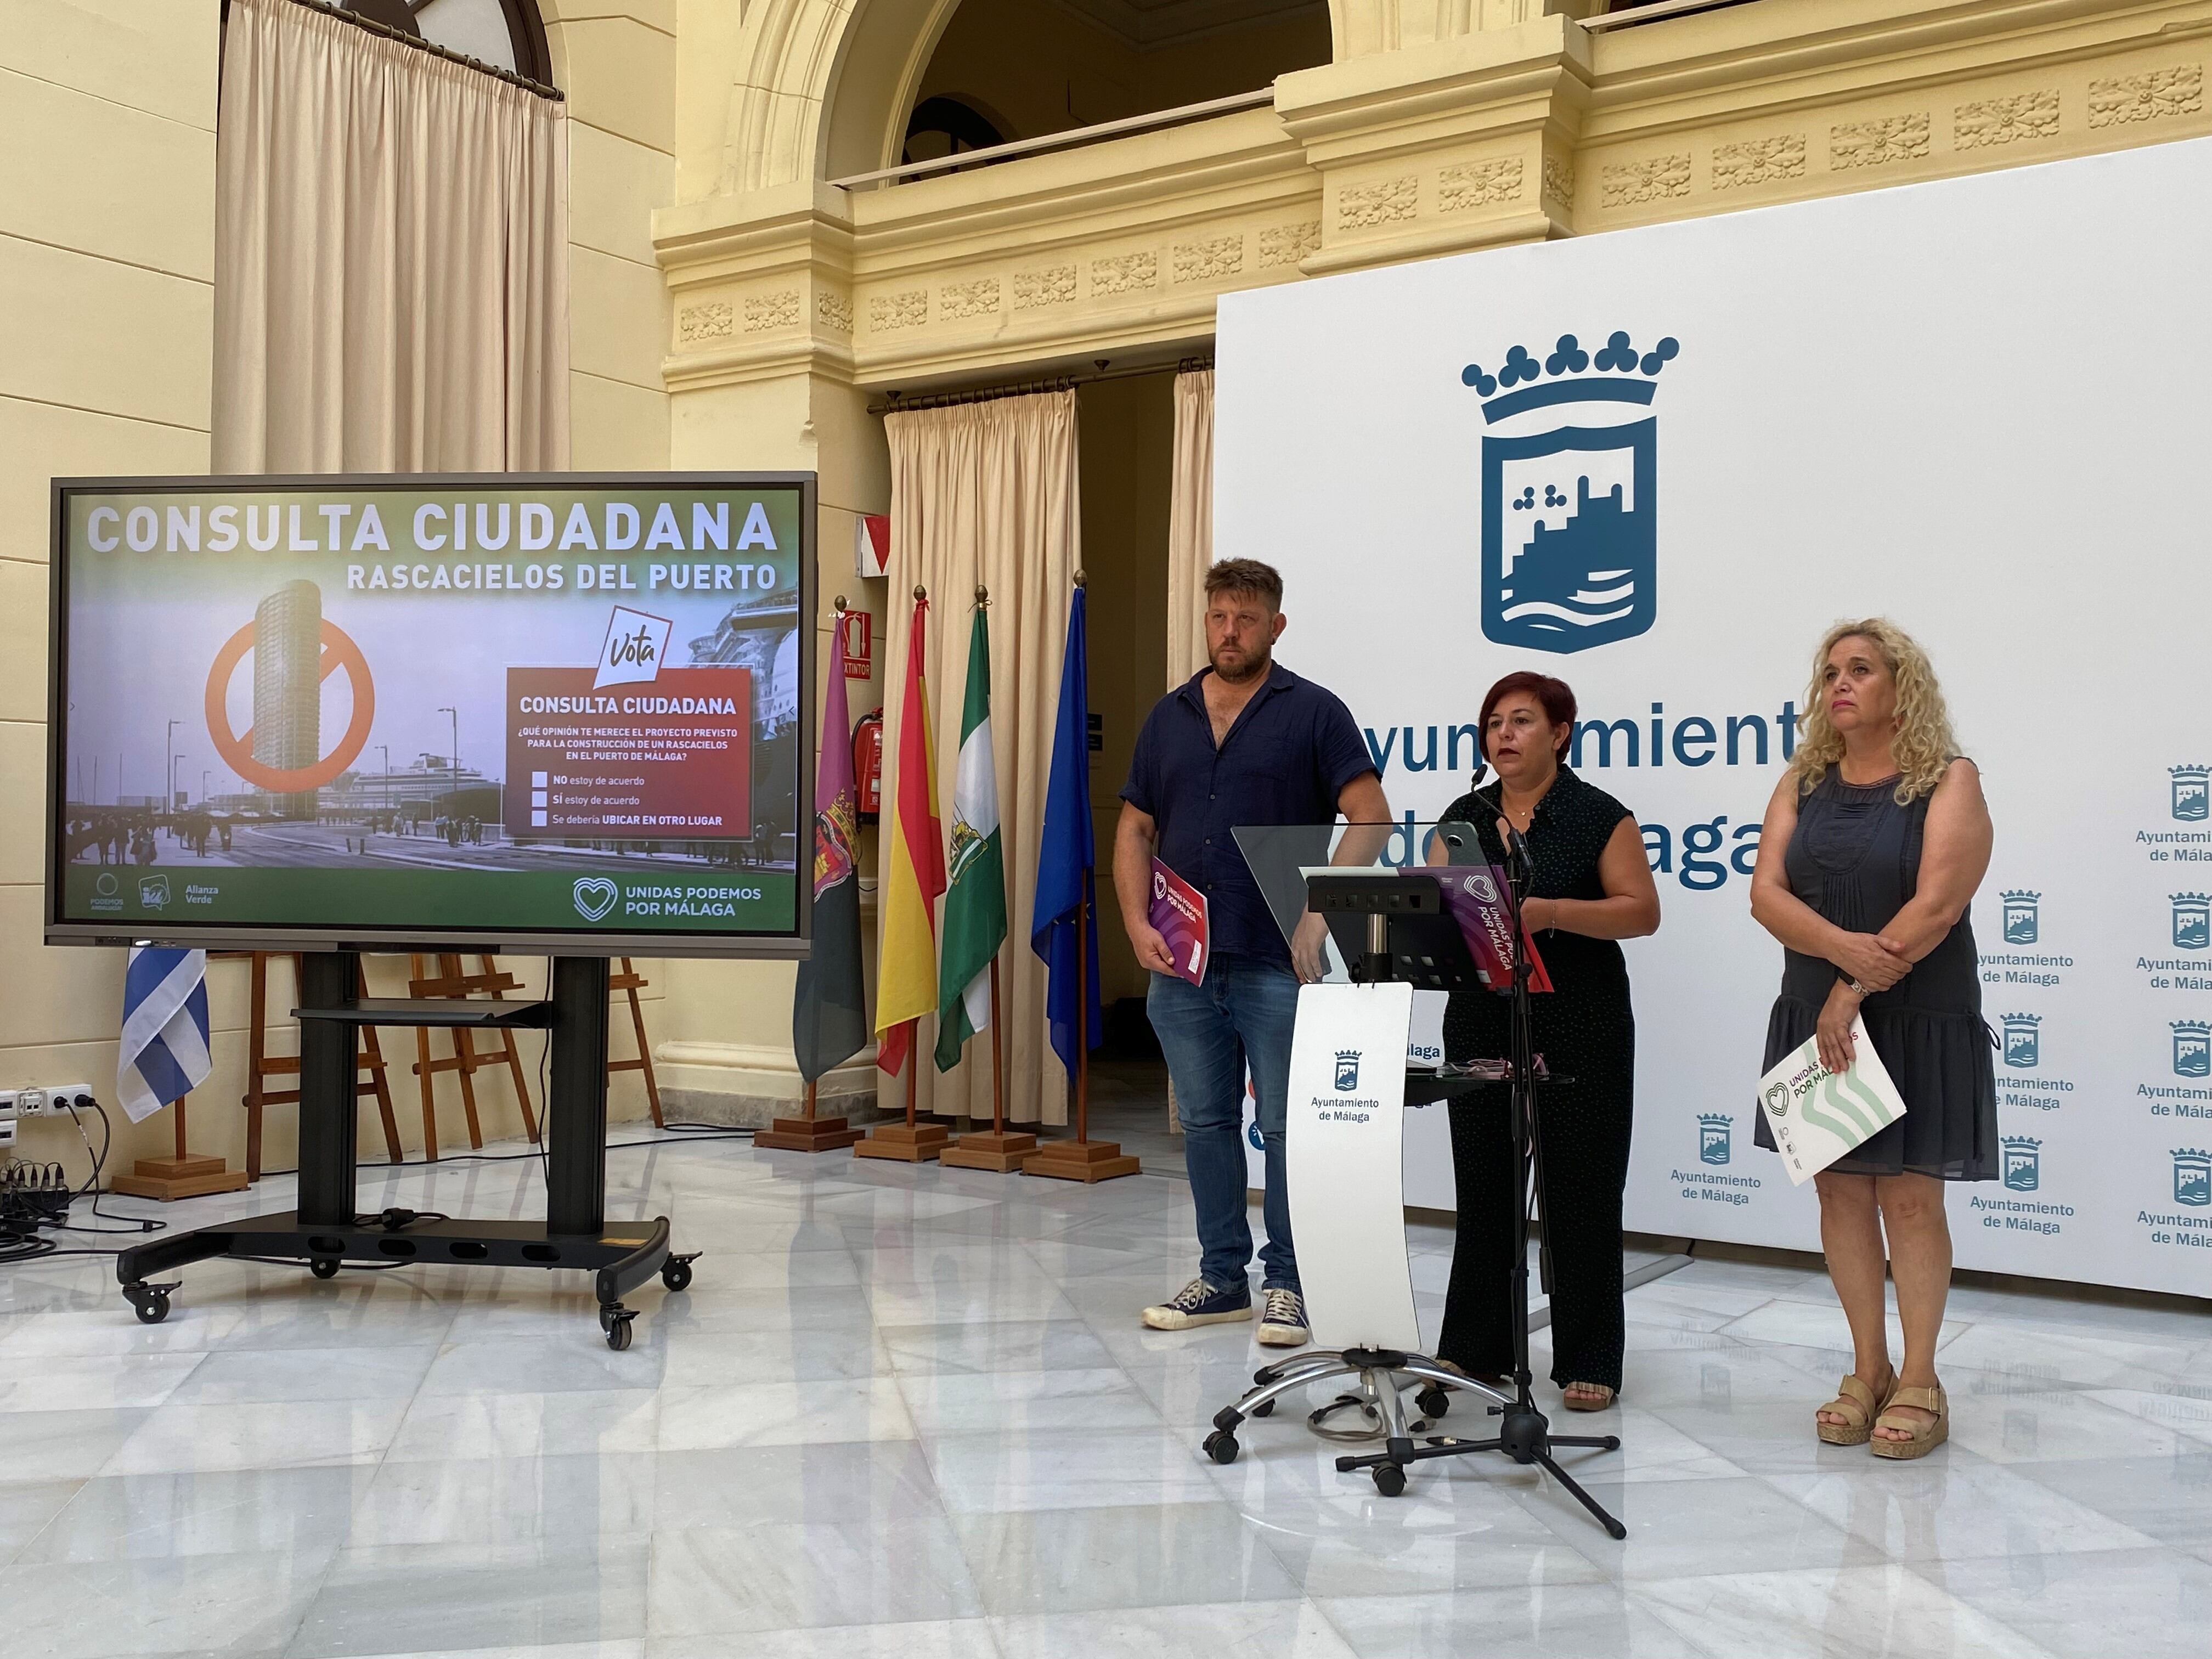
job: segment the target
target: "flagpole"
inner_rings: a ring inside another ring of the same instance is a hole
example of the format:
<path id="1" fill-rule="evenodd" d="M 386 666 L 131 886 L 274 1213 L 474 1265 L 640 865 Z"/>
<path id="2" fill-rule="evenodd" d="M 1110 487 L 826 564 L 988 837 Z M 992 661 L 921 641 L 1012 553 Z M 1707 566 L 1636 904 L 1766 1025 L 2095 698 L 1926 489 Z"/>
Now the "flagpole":
<path id="1" fill-rule="evenodd" d="M 1071 1140 L 1050 1140 L 1023 1164 L 1024 1174 L 1091 1183 L 1139 1172 L 1139 1159 L 1122 1153 L 1119 1142 L 1091 1142 L 1087 1132 L 1089 1024 L 1088 1020 L 1091 909 L 1095 898 L 1095 852 L 1092 863 L 1083 866 L 1075 919 L 1075 1137 Z M 1088 731 L 1074 730 L 1069 738 L 1077 746 L 1077 766 L 1088 766 Z M 1085 573 L 1079 568 L 1072 577 L 1079 598 L 1087 585 Z M 1074 641 L 1073 599 L 1071 603 L 1071 640 Z M 1068 670 L 1063 666 L 1063 688 Z"/>

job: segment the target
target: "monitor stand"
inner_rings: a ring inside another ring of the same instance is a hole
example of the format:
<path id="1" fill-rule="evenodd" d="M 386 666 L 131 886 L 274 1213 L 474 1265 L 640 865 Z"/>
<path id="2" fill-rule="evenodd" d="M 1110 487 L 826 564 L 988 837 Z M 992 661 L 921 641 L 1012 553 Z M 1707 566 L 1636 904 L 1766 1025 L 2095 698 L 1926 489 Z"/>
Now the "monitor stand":
<path id="1" fill-rule="evenodd" d="M 556 957 L 548 1000 L 527 1003 L 361 997 L 358 952 L 310 952 L 301 957 L 298 1208 L 162 1236 L 118 1255 L 117 1278 L 143 1323 L 166 1319 L 176 1283 L 149 1284 L 152 1277 L 201 1259 L 275 1257 L 303 1261 L 317 1279 L 333 1278 L 347 1262 L 526 1267 L 593 1272 L 600 1324 L 610 1348 L 628 1348 L 635 1310 L 623 1306 L 622 1295 L 658 1273 L 671 1292 L 688 1286 L 694 1255 L 672 1254 L 668 1218 L 608 1224 L 605 1219 L 606 1079 L 609 1035 L 609 964 L 604 957 Z M 546 1116 L 547 1211 L 544 1221 L 441 1219 L 396 1209 L 366 1216 L 356 1209 L 356 1029 L 361 1025 L 520 1027 L 549 1030 L 551 1054 Z"/>

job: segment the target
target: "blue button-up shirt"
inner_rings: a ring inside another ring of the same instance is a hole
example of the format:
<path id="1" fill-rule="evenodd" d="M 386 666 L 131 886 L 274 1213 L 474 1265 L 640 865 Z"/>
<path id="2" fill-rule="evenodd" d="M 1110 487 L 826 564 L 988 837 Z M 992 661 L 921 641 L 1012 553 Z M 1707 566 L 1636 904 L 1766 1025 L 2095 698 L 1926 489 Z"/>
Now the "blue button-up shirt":
<path id="1" fill-rule="evenodd" d="M 1212 952 L 1263 958 L 1289 968 L 1290 951 L 1233 835 L 1240 826 L 1334 824 L 1342 788 L 1376 769 L 1367 744 L 1345 704 L 1329 691 L 1276 664 L 1217 749 L 1202 689 L 1206 669 L 1155 705 L 1139 735 L 1122 799 L 1155 820 L 1159 859 L 1207 896 Z M 1308 862 L 1326 861 L 1326 836 L 1320 853 Z"/>

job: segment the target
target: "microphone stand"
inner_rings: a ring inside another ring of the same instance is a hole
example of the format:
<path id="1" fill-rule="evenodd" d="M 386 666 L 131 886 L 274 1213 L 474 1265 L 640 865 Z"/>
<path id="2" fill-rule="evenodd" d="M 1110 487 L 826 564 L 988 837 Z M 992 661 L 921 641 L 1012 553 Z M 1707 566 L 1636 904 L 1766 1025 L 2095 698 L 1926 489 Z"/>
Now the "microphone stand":
<path id="1" fill-rule="evenodd" d="M 1528 1279 L 1530 1193 L 1543 1191 L 1541 1141 L 1536 1111 L 1530 981 L 1532 968 L 1522 908 L 1533 877 L 1533 863 L 1524 836 L 1502 817 L 1507 846 L 1507 895 L 1515 945 L 1510 1008 L 1510 1133 L 1517 1176 L 1515 1250 L 1510 1279 L 1514 1312 L 1514 1400 L 1489 1409 L 1501 1419 L 1498 1437 L 1471 1442 L 1435 1441 L 1399 1455 L 1401 1461 L 1418 1461 L 1497 1450 L 1516 1463 L 1542 1467 L 1617 1540 L 1626 1539 L 1626 1527 L 1605 1510 L 1554 1461 L 1556 1448 L 1620 1449 L 1619 1437 L 1554 1437 L 1533 1396 L 1529 1355 Z"/>

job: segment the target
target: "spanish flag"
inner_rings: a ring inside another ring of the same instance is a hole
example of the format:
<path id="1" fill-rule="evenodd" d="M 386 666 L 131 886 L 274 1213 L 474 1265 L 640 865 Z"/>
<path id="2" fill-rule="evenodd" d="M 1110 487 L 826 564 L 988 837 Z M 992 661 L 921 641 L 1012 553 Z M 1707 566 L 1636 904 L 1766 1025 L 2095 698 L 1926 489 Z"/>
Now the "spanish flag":
<path id="1" fill-rule="evenodd" d="M 894 795 L 882 840 L 880 957 L 875 1025 L 879 1069 L 895 1075 L 905 1066 L 913 1049 L 916 1019 L 938 1009 L 934 904 L 948 885 L 939 820 L 924 661 L 927 597 L 917 599 L 912 617 Z"/>

